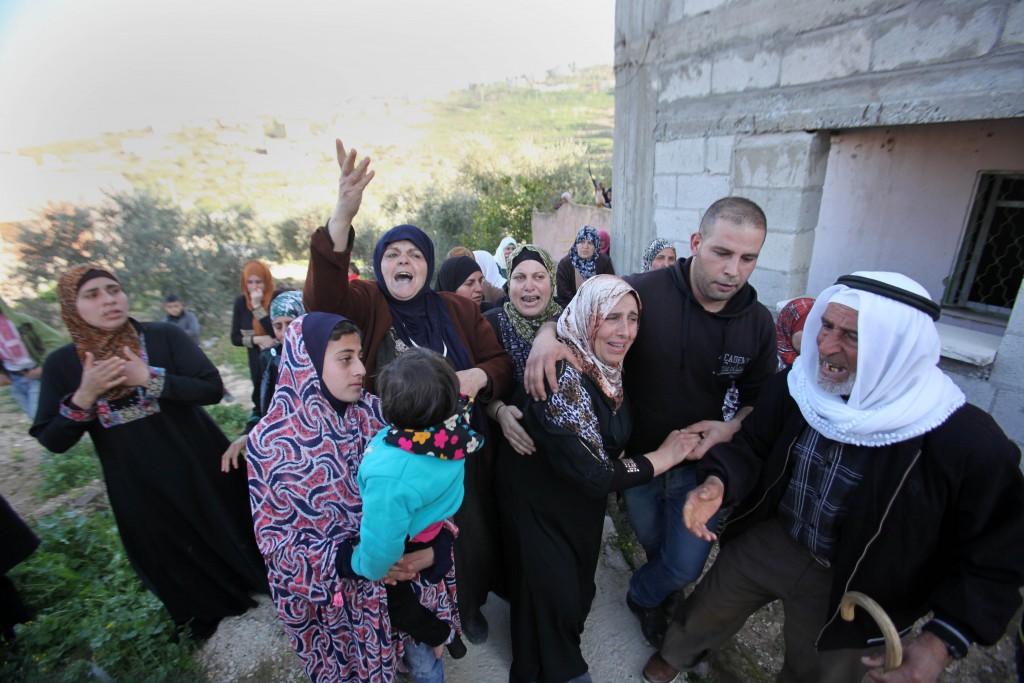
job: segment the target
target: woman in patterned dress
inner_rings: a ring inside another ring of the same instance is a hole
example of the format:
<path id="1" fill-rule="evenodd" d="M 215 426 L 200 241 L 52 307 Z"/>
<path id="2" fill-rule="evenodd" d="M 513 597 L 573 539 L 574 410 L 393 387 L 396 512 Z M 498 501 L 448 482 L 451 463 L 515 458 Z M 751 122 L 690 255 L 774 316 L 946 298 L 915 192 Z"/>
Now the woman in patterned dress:
<path id="1" fill-rule="evenodd" d="M 216 368 L 181 328 L 169 323 L 139 323 L 128 317 L 128 298 L 114 274 L 94 264 L 73 268 L 59 278 L 57 290 L 64 322 L 74 342 L 51 353 L 44 364 L 39 409 L 30 432 L 48 450 L 61 454 L 88 432 L 102 465 L 109 500 L 127 556 L 143 583 L 156 594 L 178 624 L 190 624 L 194 637 L 210 636 L 223 616 L 240 614 L 254 604 L 248 593 L 267 590 L 265 570 L 253 537 L 244 472 L 220 473 L 220 456 L 229 442 L 201 406 L 220 402 L 223 384 Z"/>
<path id="2" fill-rule="evenodd" d="M 360 361 L 361 337 L 358 327 L 340 316 L 314 312 L 295 320 L 287 330 L 276 392 L 268 412 L 250 434 L 247 457 L 251 504 L 257 541 L 266 561 L 275 607 L 312 682 L 388 683 L 394 679 L 397 658 L 403 657 L 418 680 L 428 680 L 437 660 L 432 651 L 395 638 L 388 617 L 384 583 L 343 577 L 336 568 L 339 545 L 359 536 L 362 505 L 356 478 L 366 444 L 385 426 L 378 397 L 361 389 L 365 369 Z M 398 580 L 412 580 L 421 602 L 442 619 L 457 624 L 454 613 L 454 569 L 441 584 L 421 580 L 419 571 L 435 564 L 432 548 L 405 556 L 387 575 Z"/>

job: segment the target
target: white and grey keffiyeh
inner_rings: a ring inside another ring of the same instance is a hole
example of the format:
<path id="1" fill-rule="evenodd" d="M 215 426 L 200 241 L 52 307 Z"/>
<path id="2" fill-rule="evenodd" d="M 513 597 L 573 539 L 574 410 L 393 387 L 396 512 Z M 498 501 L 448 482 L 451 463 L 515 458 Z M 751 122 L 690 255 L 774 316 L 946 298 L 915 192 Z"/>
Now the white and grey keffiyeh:
<path id="1" fill-rule="evenodd" d="M 883 446 L 904 441 L 934 429 L 966 402 L 964 394 L 938 366 L 941 344 L 933 319 L 922 311 L 884 296 L 837 284 L 823 290 L 809 313 L 804 330 L 805 344 L 787 380 L 790 392 L 810 426 L 829 438 L 843 443 L 864 446 Z M 844 299 L 855 297 L 858 302 L 858 346 L 856 378 L 848 399 L 828 393 L 817 384 L 819 357 L 815 341 L 821 327 L 822 314 L 833 297 L 841 292 Z M 885 272 L 859 272 L 854 275 L 878 281 L 929 298 L 927 291 L 920 284 L 902 274 Z"/>

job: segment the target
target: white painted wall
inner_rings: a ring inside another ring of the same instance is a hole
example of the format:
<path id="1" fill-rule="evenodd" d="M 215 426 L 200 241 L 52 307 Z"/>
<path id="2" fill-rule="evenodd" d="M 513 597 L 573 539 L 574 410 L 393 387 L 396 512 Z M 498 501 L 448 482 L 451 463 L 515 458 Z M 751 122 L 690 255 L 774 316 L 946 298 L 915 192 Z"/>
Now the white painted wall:
<path id="1" fill-rule="evenodd" d="M 923 284 L 935 300 L 940 300 L 959 248 L 973 196 L 976 175 L 982 171 L 1024 171 L 1024 119 L 1004 120 L 850 130 L 832 136 L 819 216 L 808 278 L 808 293 L 814 295 L 833 283 L 838 276 L 857 270 L 890 270 L 902 272 Z"/>

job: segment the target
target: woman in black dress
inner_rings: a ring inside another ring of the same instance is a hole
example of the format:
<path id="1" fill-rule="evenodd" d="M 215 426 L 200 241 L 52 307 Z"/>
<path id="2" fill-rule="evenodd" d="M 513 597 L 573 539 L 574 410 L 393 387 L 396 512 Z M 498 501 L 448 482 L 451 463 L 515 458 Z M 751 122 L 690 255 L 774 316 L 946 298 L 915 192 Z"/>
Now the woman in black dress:
<path id="1" fill-rule="evenodd" d="M 114 274 L 94 264 L 72 268 L 57 282 L 62 316 L 74 342 L 53 352 L 44 364 L 38 413 L 30 432 L 49 451 L 64 453 L 86 433 L 90 434 L 102 465 L 108 495 L 127 556 L 143 583 L 158 596 L 177 624 L 190 623 L 194 637 L 210 636 L 223 616 L 240 614 L 254 604 L 249 593 L 267 591 L 266 573 L 252 530 L 245 470 L 220 473 L 220 456 L 228 445 L 227 439 L 201 406 L 219 402 L 223 389 L 218 371 L 181 329 L 169 323 L 139 323 L 128 317 L 128 299 Z"/>
<path id="2" fill-rule="evenodd" d="M 250 375 L 253 386 L 252 398 L 253 408 L 253 415 L 258 421 L 260 414 L 260 392 L 262 372 L 260 358 L 261 352 L 277 345 L 269 312 L 271 302 L 279 292 L 275 291 L 272 273 L 267 265 L 257 260 L 250 260 L 243 265 L 240 284 L 242 293 L 234 301 L 230 336 L 233 345 L 246 347 L 247 351 Z"/>
<path id="3" fill-rule="evenodd" d="M 501 499 L 507 557 L 510 563 L 513 660 L 510 673 L 510 682 L 587 682 L 592 681 L 580 649 L 580 637 L 595 594 L 594 576 L 600 549 L 607 493 L 641 484 L 685 459 L 699 437 L 674 430 L 656 452 L 620 460 L 633 423 L 622 387 L 620 367 L 636 335 L 640 306 L 635 290 L 615 276 L 596 276 L 585 282 L 558 321 L 558 335 L 571 351 L 576 365 L 562 364 L 559 369 L 559 391 L 526 406 L 525 426 L 537 447 L 533 455 L 512 454 L 502 461 Z"/>

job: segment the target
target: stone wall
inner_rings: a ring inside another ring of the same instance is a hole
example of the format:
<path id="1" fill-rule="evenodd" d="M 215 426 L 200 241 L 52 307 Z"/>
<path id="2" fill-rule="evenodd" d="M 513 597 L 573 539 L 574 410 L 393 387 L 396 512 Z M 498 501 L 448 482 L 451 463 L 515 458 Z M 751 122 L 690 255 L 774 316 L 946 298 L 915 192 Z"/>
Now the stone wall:
<path id="1" fill-rule="evenodd" d="M 634 262 L 655 235 L 685 243 L 709 204 L 722 195 L 746 195 L 766 209 L 770 233 L 751 281 L 767 305 L 807 292 L 815 261 L 830 248 L 822 239 L 823 190 L 830 167 L 830 146 L 834 136 L 858 130 L 970 121 L 1019 120 L 1024 114 L 1024 2 L 1007 0 L 619 0 L 616 9 L 616 99 L 613 183 L 616 193 L 613 223 L 632 227 L 613 236 L 613 253 Z M 1024 307 L 1019 300 L 986 386 L 970 388 L 969 396 L 994 413 L 1018 441 L 1024 442 L 1023 398 L 1024 372 L 1022 357 Z M 948 257 L 920 265 L 931 289 L 950 273 Z M 929 240 L 928 226 L 911 221 L 898 228 Z M 889 257 L 857 265 L 866 270 L 891 266 Z M 873 236 L 857 234 L 842 247 Z M 916 170 L 928 170 L 926 154 Z"/>
<path id="2" fill-rule="evenodd" d="M 532 235 L 533 243 L 546 249 L 556 262 L 568 253 L 569 248 L 573 245 L 576 235 L 581 227 L 589 225 L 600 231 L 605 230 L 614 236 L 611 226 L 612 211 L 592 205 L 584 205 L 569 203 L 560 207 L 556 212 L 532 212 Z"/>

